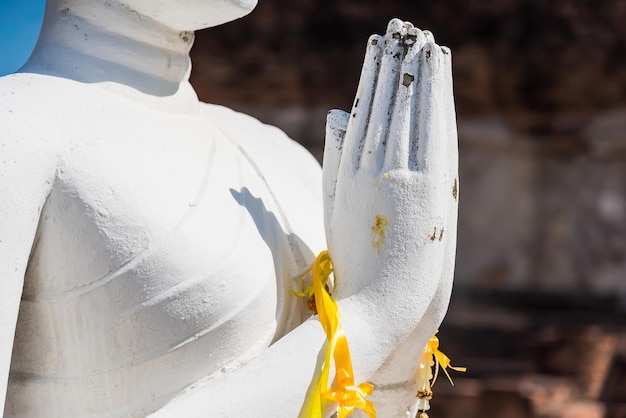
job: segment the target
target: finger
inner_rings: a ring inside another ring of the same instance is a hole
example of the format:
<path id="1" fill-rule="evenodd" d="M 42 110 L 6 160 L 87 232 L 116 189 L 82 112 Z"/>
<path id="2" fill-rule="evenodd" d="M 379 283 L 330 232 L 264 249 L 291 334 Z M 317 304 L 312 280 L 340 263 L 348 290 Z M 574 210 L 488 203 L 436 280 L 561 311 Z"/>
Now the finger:
<path id="1" fill-rule="evenodd" d="M 426 42 L 430 42 L 434 44 L 435 43 L 435 39 L 433 33 L 427 30 L 423 30 L 425 31 L 422 31 L 425 38 Z"/>
<path id="2" fill-rule="evenodd" d="M 381 57 L 384 44 L 384 38 L 378 35 L 372 35 L 369 39 L 367 44 L 365 56 L 355 100 L 353 105 L 344 143 L 344 151 L 342 152 L 341 165 L 353 172 L 359 166 L 364 143 L 368 120 L 371 109 L 373 95 L 377 83 Z"/>
<path id="3" fill-rule="evenodd" d="M 332 236 L 328 232 L 328 226 L 331 218 L 334 205 L 337 176 L 344 143 L 345 136 L 350 114 L 340 110 L 330 110 L 327 116 L 325 142 L 323 158 L 323 178 L 324 216 L 327 233 L 327 237 Z"/>
<path id="4" fill-rule="evenodd" d="M 382 168 L 391 115 L 394 111 L 394 100 L 402 58 L 404 52 L 403 39 L 403 30 L 406 34 L 406 28 L 401 20 L 393 19 L 389 22 L 385 38 L 385 46 L 381 61 L 378 81 L 375 92 L 360 166 L 364 170 L 377 172 Z"/>
<path id="5" fill-rule="evenodd" d="M 455 109 L 453 92 L 452 71 L 452 59 L 450 50 L 443 46 L 441 49 L 442 54 L 441 71 L 445 87 L 444 100 L 445 118 L 447 122 L 447 127 L 445 141 L 446 167 L 447 167 L 446 185 L 448 198 L 453 202 L 449 208 L 448 222 L 456 225 L 457 213 L 457 207 L 460 191 L 460 187 L 458 173 L 458 141 Z M 454 239 L 451 245 L 454 245 Z"/>
<path id="6" fill-rule="evenodd" d="M 458 141 L 455 106 L 453 91 L 452 64 L 452 57 L 450 49 L 446 47 L 441 47 L 441 72 L 443 79 L 444 88 L 443 97 L 447 130 L 446 141 L 446 152 L 448 155 L 450 171 L 456 176 L 458 171 Z"/>
<path id="7" fill-rule="evenodd" d="M 406 54 L 402 63 L 397 88 L 394 110 L 389 131 L 391 135 L 388 139 L 385 154 L 385 164 L 382 170 L 387 171 L 399 168 L 408 168 L 416 171 L 415 165 L 409 165 L 409 154 L 413 145 L 417 143 L 416 137 L 417 133 L 412 122 L 417 117 L 416 96 L 419 92 L 420 74 L 420 51 L 426 41 L 422 31 L 414 27 L 408 29 L 405 41 Z"/>
<path id="8" fill-rule="evenodd" d="M 415 160 L 409 164 L 416 164 L 419 170 L 442 178 L 447 162 L 446 147 L 447 149 L 446 139 L 451 129 L 451 125 L 456 123 L 454 119 L 449 119 L 449 114 L 444 111 L 449 100 L 446 96 L 449 94 L 448 81 L 443 76 L 441 69 L 441 58 L 443 54 L 439 46 L 431 42 L 427 42 L 420 53 L 423 62 L 420 68 L 422 76 L 419 88 L 418 106 L 419 114 L 416 119 L 417 145 L 414 153 L 411 157 Z"/>

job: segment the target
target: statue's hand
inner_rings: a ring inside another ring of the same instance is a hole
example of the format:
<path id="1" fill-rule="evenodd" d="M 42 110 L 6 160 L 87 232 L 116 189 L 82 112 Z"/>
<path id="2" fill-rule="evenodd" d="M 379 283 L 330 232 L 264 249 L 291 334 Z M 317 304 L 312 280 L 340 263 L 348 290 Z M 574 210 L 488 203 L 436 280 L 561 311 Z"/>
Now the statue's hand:
<path id="1" fill-rule="evenodd" d="M 328 118 L 323 170 L 325 207 L 325 224 L 329 251 L 335 266 L 335 298 L 340 299 L 355 295 L 367 298 L 369 307 L 397 316 L 398 326 L 415 327 L 426 311 L 435 316 L 432 322 L 438 324 L 446 311 L 451 287 L 455 255 L 458 187 L 457 166 L 457 135 L 452 91 L 451 58 L 449 50 L 438 46 L 429 32 L 422 32 L 408 23 L 395 19 L 390 22 L 385 37 L 374 35 L 369 39 L 359 86 L 351 114 L 331 110 Z"/>

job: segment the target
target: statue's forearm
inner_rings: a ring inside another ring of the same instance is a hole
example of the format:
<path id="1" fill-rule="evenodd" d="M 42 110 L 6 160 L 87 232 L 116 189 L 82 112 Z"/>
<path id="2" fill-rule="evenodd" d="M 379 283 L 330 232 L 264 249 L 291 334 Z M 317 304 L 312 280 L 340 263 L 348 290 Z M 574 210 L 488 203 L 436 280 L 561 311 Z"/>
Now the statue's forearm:
<path id="1" fill-rule="evenodd" d="M 320 356 L 326 337 L 318 320 L 313 317 L 278 341 L 267 350 L 251 361 L 229 372 L 209 377 L 194 384 L 149 417 L 153 418 L 196 417 L 212 417 L 245 418 L 252 416 L 291 418 L 298 416 L 314 374 L 317 362 L 324 358 Z M 396 350 L 402 333 L 405 339 L 411 332 L 406 323 L 398 323 L 396 330 L 383 330 L 378 327 L 388 321 L 380 321 L 386 314 L 383 310 L 375 311 L 366 308 L 376 302 L 361 294 L 338 302 L 342 316 L 342 324 L 347 335 L 354 363 L 357 383 L 369 380 L 383 364 Z M 419 356 L 421 348 L 415 347 L 415 356 Z M 419 317 L 414 321 L 419 324 Z"/>
<path id="2" fill-rule="evenodd" d="M 252 361 L 226 374 L 204 380 L 195 384 L 151 416 L 152 418 L 209 417 L 247 418 L 251 416 L 282 417 L 288 418 L 296 417 L 303 403 L 307 388 L 311 381 L 317 357 L 326 337 L 318 321 L 309 320 L 281 339 Z"/>

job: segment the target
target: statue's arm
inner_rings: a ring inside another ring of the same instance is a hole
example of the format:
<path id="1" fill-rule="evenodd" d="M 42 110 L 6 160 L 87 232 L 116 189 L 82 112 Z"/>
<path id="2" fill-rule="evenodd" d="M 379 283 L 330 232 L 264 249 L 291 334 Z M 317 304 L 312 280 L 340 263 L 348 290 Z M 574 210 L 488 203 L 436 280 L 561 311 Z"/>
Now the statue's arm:
<path id="1" fill-rule="evenodd" d="M 53 155 L 45 142 L 31 141 L 20 136 L 27 130 L 19 127 L 28 124 L 25 120 L 14 120 L 18 117 L 11 107 L 4 102 L 0 107 L 0 411 L 4 411 L 4 405 L 16 323 L 23 286 L 24 278 L 30 252 L 34 239 L 41 209 L 49 192 L 54 174 Z"/>
<path id="2" fill-rule="evenodd" d="M 370 37 L 355 103 L 350 114 L 334 111 L 329 114 L 323 171 L 326 231 L 329 251 L 334 262 L 336 285 L 333 295 L 338 301 L 354 364 L 357 384 L 368 379 L 376 386 L 373 397 L 381 416 L 396 416 L 416 398 L 410 384 L 424 346 L 439 325 L 446 311 L 451 290 L 455 255 L 458 188 L 456 127 L 452 88 L 450 51 L 436 45 L 432 36 L 398 20 L 392 20 L 385 36 Z M 224 417 L 266 416 L 271 417 L 296 417 L 303 402 L 324 337 L 319 323 L 314 317 L 284 337 L 257 358 L 228 375 L 215 376 L 195 385 L 156 413 L 154 417 L 201 416 Z M 392 390 L 393 402 L 383 396 L 387 389 L 400 386 L 408 390 Z"/>

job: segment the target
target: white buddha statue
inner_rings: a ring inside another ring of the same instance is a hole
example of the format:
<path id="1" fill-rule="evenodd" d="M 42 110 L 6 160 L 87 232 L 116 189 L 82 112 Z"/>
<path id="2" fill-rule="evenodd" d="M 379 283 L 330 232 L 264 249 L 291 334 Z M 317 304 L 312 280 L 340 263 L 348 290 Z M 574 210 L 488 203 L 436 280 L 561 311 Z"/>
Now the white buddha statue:
<path id="1" fill-rule="evenodd" d="M 371 381 L 379 417 L 407 416 L 415 400 L 413 378 L 422 350 L 446 313 L 454 267 L 458 183 L 456 133 L 449 51 L 436 45 L 430 34 L 393 19 L 386 34 L 369 39 L 360 85 L 351 115 L 336 111 L 329 113 L 323 173 L 314 158 L 279 130 L 222 107 L 200 103 L 188 81 L 193 31 L 239 18 L 252 10 L 255 0 L 48 0 L 41 36 L 28 63 L 16 74 L 0 78 L 0 391 L 5 417 L 282 417 L 298 416 L 325 337 L 318 320 L 292 292 L 306 285 L 298 277 L 327 246 L 335 266 L 335 291 L 352 354 L 357 382 Z"/>

